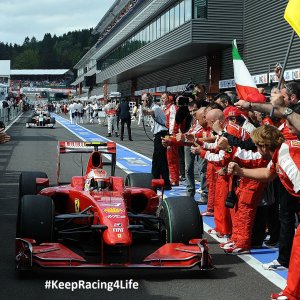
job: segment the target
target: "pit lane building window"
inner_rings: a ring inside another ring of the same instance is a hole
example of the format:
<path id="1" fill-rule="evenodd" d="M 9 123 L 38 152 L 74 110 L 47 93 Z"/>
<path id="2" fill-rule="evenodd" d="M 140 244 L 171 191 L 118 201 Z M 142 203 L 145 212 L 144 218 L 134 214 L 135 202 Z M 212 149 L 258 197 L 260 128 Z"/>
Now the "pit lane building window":
<path id="1" fill-rule="evenodd" d="M 97 61 L 97 70 L 103 70 L 134 52 L 144 46 L 154 41 L 187 22 L 191 20 L 193 15 L 196 18 L 207 18 L 207 0 L 183 0 L 177 2 L 152 20 L 145 26 L 126 40 L 113 51 L 106 56 Z"/>

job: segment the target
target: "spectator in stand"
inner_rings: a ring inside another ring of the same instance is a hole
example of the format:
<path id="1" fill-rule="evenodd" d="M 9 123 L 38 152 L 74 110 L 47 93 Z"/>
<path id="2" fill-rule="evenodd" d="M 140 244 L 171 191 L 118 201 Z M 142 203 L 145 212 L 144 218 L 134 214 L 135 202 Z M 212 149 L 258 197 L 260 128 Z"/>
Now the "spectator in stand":
<path id="1" fill-rule="evenodd" d="M 120 104 L 119 107 L 119 117 L 121 121 L 121 127 L 120 140 L 123 141 L 124 137 L 124 128 L 125 122 L 127 126 L 128 136 L 129 141 L 134 141 L 132 140 L 131 129 L 131 120 L 130 109 L 128 101 L 128 99 L 123 99 Z"/>

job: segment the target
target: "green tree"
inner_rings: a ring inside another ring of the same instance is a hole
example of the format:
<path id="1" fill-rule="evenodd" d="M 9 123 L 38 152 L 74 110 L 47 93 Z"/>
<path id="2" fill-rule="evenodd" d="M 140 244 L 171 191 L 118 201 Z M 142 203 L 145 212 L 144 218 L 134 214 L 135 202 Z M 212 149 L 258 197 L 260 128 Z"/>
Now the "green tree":
<path id="1" fill-rule="evenodd" d="M 38 50 L 30 49 L 30 48 L 23 51 L 23 52 L 16 56 L 13 62 L 12 63 L 12 68 L 15 69 L 35 69 L 39 68 L 40 63 L 39 58 L 39 54 Z"/>

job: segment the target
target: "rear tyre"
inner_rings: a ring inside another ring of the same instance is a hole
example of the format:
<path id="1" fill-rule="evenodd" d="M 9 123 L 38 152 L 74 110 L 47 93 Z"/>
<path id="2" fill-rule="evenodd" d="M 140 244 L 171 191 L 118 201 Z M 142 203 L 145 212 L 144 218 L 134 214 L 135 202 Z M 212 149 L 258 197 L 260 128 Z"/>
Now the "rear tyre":
<path id="1" fill-rule="evenodd" d="M 25 195 L 20 199 L 20 203 L 18 212 L 17 233 L 17 237 L 24 238 L 30 238 L 35 239 L 37 243 L 48 242 L 52 242 L 54 235 L 54 204 L 51 198 L 46 196 L 38 195 Z"/>
<path id="2" fill-rule="evenodd" d="M 19 181 L 19 200 L 22 196 L 27 195 L 34 195 L 39 193 L 43 188 L 42 186 L 37 186 L 36 183 L 36 178 L 48 178 L 47 174 L 43 172 L 33 172 L 29 171 L 27 172 L 23 172 L 20 174 Z"/>
<path id="3" fill-rule="evenodd" d="M 150 173 L 130 173 L 132 174 L 128 174 L 125 180 L 125 186 L 136 187 L 153 189 L 152 184 L 152 174 Z"/>
<path id="4" fill-rule="evenodd" d="M 181 242 L 187 244 L 192 239 L 202 238 L 203 232 L 203 221 L 196 203 L 192 197 L 183 196 L 179 197 L 172 197 L 164 199 L 161 204 L 158 215 L 163 220 L 159 227 L 162 240 L 165 243 L 174 243 Z"/>

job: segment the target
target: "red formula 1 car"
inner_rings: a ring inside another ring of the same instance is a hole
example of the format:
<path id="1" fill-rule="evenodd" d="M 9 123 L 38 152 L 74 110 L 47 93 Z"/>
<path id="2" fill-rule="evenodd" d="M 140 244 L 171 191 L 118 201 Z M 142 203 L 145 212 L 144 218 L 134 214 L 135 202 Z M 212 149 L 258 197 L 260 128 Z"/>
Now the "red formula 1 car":
<path id="1" fill-rule="evenodd" d="M 163 191 L 163 180 L 152 180 L 151 174 L 143 173 L 133 173 L 128 175 L 124 183 L 123 177 L 114 176 L 116 161 L 116 144 L 112 142 L 105 143 L 101 142 L 59 142 L 58 165 L 58 179 L 59 175 L 61 153 L 90 152 L 85 175 L 72 177 L 70 184 L 49 187 L 49 180 L 44 172 L 23 172 L 20 176 L 20 193 L 17 223 L 16 254 L 16 266 L 18 270 L 30 269 L 34 266 L 50 268 L 57 267 L 82 268 L 190 268 L 197 266 L 204 271 L 213 267 L 206 240 L 202 239 L 203 231 L 203 222 L 195 201 L 189 197 L 172 197 L 163 200 L 155 191 L 158 187 Z M 104 167 L 107 163 L 111 165 L 110 177 Z M 111 156 L 111 161 L 104 161 L 103 156 Z"/>

